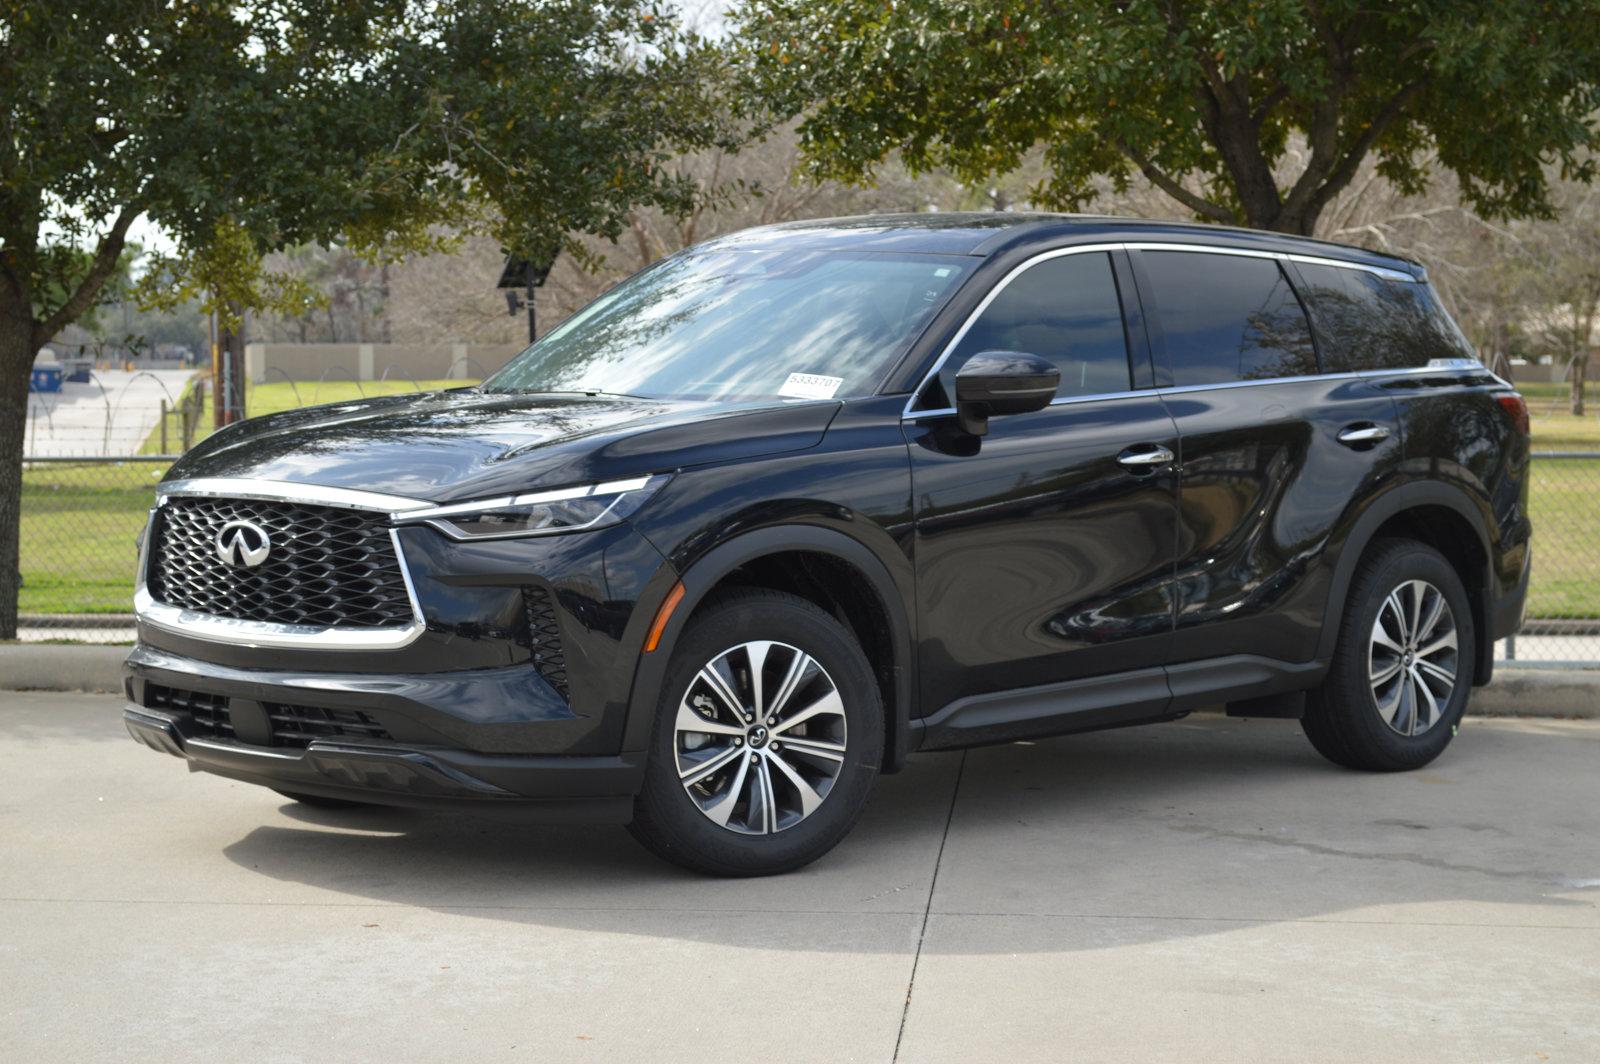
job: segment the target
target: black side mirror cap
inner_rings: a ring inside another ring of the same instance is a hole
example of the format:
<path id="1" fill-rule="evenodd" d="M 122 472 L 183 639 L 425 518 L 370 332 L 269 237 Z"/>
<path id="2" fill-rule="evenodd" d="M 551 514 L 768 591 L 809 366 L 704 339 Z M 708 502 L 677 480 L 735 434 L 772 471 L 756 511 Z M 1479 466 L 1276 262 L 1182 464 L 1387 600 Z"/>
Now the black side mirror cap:
<path id="1" fill-rule="evenodd" d="M 962 430 L 976 436 L 986 435 L 989 417 L 1030 412 L 1044 408 L 1053 400 L 1059 386 L 1060 374 L 1056 366 L 1043 358 L 1026 352 L 992 350 L 975 353 L 962 366 L 955 376 L 955 403 L 958 421 Z"/>

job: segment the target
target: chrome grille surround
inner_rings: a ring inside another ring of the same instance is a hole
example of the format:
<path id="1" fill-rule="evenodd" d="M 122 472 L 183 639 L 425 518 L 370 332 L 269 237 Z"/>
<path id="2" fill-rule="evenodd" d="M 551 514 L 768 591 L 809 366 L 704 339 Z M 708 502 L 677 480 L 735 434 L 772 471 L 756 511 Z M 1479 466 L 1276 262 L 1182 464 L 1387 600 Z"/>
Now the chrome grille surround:
<path id="1" fill-rule="evenodd" d="M 210 641 L 306 649 L 396 649 L 416 640 L 425 627 L 398 536 L 388 520 L 392 514 L 430 506 L 424 501 L 369 492 L 259 480 L 210 478 L 163 483 L 143 538 L 135 606 L 140 621 L 177 634 Z M 231 571 L 214 553 L 207 554 L 204 530 L 221 528 L 224 516 L 259 511 L 287 537 L 277 566 L 271 556 L 260 570 Z M 165 559 L 160 544 L 170 521 L 186 535 L 184 559 Z M 295 544 L 293 519 L 310 519 L 313 535 Z M 305 599 L 290 598 L 308 578 L 295 567 L 309 559 L 311 588 Z M 168 587 L 189 579 L 219 585 L 187 591 Z M 354 592 L 343 586 L 340 567 L 350 568 L 356 577 Z M 346 593 L 355 601 L 347 614 Z"/>

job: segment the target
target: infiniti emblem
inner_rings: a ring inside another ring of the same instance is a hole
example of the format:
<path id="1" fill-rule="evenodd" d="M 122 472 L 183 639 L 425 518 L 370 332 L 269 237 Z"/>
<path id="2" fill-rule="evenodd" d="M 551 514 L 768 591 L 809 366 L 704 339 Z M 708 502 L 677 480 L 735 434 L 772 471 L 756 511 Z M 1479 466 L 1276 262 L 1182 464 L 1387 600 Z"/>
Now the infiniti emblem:
<path id="1" fill-rule="evenodd" d="M 250 521 L 235 520 L 224 524 L 215 537 L 217 554 L 225 565 L 242 568 L 256 568 L 265 562 L 271 550 L 271 542 L 265 530 Z"/>

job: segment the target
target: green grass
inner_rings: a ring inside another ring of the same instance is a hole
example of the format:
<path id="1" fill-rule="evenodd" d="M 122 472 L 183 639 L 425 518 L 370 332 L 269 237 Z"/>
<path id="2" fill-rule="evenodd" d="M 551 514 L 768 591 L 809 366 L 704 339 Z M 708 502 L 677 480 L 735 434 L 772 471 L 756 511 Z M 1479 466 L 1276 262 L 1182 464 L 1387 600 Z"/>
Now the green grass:
<path id="1" fill-rule="evenodd" d="M 154 498 L 154 485 L 167 467 L 159 463 L 50 464 L 30 466 L 22 477 L 21 564 L 23 580 L 18 609 L 25 613 L 123 613 L 131 611 L 137 538 Z"/>
<path id="2" fill-rule="evenodd" d="M 1600 451 L 1600 387 L 1586 387 L 1586 413 L 1581 419 L 1570 414 L 1569 388 L 1566 384 L 1544 383 L 1528 383 L 1518 386 L 1529 406 L 1531 431 L 1535 450 Z"/>
<path id="3" fill-rule="evenodd" d="M 1526 616 L 1544 618 L 1600 618 L 1600 459 L 1594 460 L 1535 460 L 1530 493 L 1530 514 L 1534 527 L 1534 563 Z"/>

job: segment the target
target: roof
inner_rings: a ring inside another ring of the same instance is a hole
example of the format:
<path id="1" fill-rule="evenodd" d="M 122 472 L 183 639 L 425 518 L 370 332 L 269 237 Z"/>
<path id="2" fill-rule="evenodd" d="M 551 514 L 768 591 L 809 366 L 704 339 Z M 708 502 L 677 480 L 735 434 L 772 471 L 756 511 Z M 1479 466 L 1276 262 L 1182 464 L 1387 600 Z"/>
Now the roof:
<path id="1" fill-rule="evenodd" d="M 1410 260 L 1345 245 L 1262 231 L 1203 224 L 1104 216 L 990 211 L 970 212 L 880 214 L 790 222 L 744 230 L 706 242 L 700 248 L 808 248 L 979 256 L 985 257 L 1019 247 L 1099 242 L 1141 242 L 1194 243 L 1359 262 L 1420 275 L 1422 268 Z"/>

